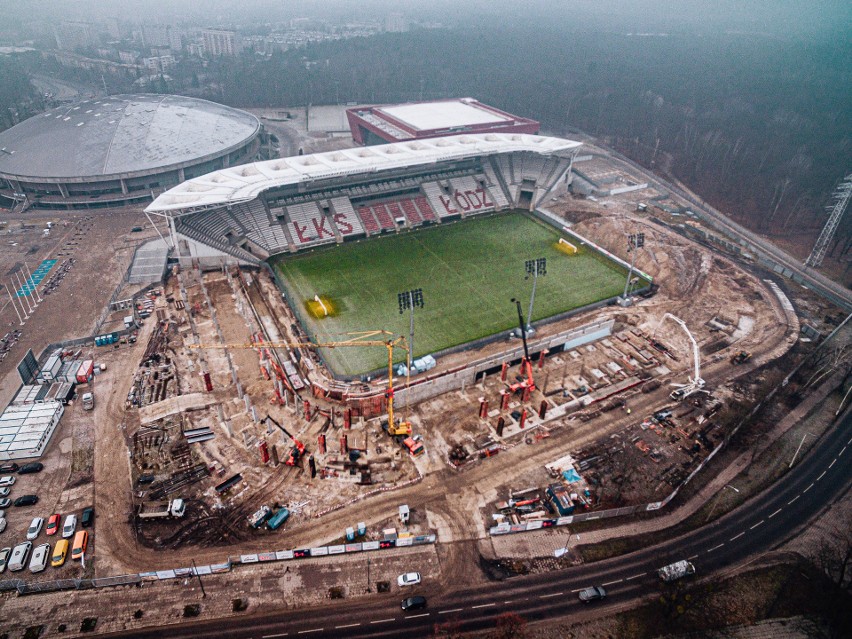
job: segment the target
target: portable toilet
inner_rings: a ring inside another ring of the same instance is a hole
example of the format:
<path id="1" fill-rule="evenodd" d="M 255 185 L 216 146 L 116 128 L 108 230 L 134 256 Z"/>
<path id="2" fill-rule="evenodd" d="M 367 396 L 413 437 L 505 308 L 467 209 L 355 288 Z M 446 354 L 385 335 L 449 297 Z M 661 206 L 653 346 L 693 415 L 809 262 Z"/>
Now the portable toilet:
<path id="1" fill-rule="evenodd" d="M 366 526 L 365 522 L 359 522 L 357 525 L 357 532 L 358 536 L 364 536 L 366 533 Z"/>
<path id="2" fill-rule="evenodd" d="M 346 539 L 349 543 L 350 542 L 354 541 L 355 536 L 355 532 L 354 528 L 350 527 L 349 526 L 346 530 Z"/>
<path id="3" fill-rule="evenodd" d="M 399 519 L 402 524 L 408 524 L 410 519 L 410 511 L 408 505 L 404 504 L 399 506 Z"/>

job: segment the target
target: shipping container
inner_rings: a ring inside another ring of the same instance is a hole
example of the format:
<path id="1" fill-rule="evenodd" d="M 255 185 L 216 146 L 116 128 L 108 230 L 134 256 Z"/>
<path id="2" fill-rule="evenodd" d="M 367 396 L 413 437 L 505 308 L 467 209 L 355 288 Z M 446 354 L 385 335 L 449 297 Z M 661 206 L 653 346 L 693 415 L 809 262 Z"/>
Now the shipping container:
<path id="1" fill-rule="evenodd" d="M 76 373 L 76 379 L 77 383 L 82 384 L 88 383 L 91 379 L 94 373 L 94 360 L 85 360 L 78 369 Z"/>

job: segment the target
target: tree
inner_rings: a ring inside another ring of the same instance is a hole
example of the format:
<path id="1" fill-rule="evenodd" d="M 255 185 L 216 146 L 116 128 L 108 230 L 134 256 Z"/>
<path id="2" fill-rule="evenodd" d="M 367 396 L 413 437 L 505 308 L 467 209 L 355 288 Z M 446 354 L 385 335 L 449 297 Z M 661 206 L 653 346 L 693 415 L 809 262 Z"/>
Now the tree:
<path id="1" fill-rule="evenodd" d="M 496 625 L 494 631 L 488 635 L 488 639 L 523 639 L 527 637 L 526 626 L 526 619 L 515 613 L 504 613 L 497 617 Z"/>

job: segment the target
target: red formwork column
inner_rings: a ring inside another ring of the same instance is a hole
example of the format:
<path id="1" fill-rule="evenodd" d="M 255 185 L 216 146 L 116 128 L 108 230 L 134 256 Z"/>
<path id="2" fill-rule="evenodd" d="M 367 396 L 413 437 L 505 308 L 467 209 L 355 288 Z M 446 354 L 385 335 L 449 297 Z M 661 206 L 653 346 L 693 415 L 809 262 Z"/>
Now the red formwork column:
<path id="1" fill-rule="evenodd" d="M 540 352 L 538 362 L 538 367 L 539 369 L 543 368 L 545 361 L 547 354 L 548 356 L 549 350 L 545 349 Z"/>
<path id="2" fill-rule="evenodd" d="M 498 437 L 502 437 L 502 435 L 505 425 L 505 420 L 502 416 L 498 418 L 496 430 Z"/>
<path id="3" fill-rule="evenodd" d="M 502 364 L 501 371 L 501 381 L 505 382 L 507 378 L 508 365 L 507 361 Z"/>
<path id="4" fill-rule="evenodd" d="M 341 454 L 343 454 L 348 453 L 349 449 L 348 448 L 348 442 L 347 435 L 345 434 L 341 436 L 340 440 L 340 444 Z"/>
<path id="5" fill-rule="evenodd" d="M 310 418 L 311 410 L 311 406 L 308 400 L 304 400 L 303 404 L 304 410 L 304 418 L 307 420 L 311 419 Z"/>
<path id="6" fill-rule="evenodd" d="M 488 401 L 484 397 L 480 397 L 479 400 L 480 404 L 479 411 L 479 417 L 483 419 L 487 417 L 488 409 Z"/>
<path id="7" fill-rule="evenodd" d="M 204 384 L 205 382 L 205 388 L 207 392 L 212 392 L 213 388 L 211 374 L 206 371 L 203 374 Z"/>
<path id="8" fill-rule="evenodd" d="M 501 400 L 501 410 L 504 411 L 508 409 L 510 399 L 511 395 L 508 391 L 504 390 L 500 390 Z"/>
<path id="9" fill-rule="evenodd" d="M 352 411 L 351 407 L 344 410 L 344 430 L 349 430 L 351 427 Z"/>
<path id="10" fill-rule="evenodd" d="M 319 454 L 326 454 L 326 436 L 323 434 L 319 434 L 317 439 L 318 449 Z"/>
<path id="11" fill-rule="evenodd" d="M 530 398 L 531 393 L 531 389 L 530 387 L 525 385 L 523 388 L 522 398 L 522 402 L 528 402 Z"/>

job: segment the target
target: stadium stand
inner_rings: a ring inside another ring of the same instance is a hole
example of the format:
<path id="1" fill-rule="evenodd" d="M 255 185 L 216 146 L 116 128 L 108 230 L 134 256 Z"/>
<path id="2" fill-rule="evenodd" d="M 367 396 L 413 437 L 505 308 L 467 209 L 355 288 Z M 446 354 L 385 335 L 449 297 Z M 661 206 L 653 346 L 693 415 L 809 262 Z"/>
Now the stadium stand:
<path id="1" fill-rule="evenodd" d="M 309 201 L 296 204 L 291 204 L 285 207 L 289 221 L 288 225 L 293 239 L 297 247 L 306 247 L 337 241 L 334 232 L 331 228 L 329 221 L 324 215 L 315 201 Z"/>
<path id="2" fill-rule="evenodd" d="M 358 213 L 362 221 L 367 234 L 369 235 L 373 235 L 381 232 L 381 227 L 374 216 L 370 207 L 364 206 L 360 206 L 358 209 Z"/>
<path id="3" fill-rule="evenodd" d="M 330 205 L 332 215 L 332 219 L 340 233 L 344 237 L 349 237 L 366 234 L 365 229 L 352 206 L 351 202 L 348 197 L 342 196 L 331 198 Z"/>
<path id="4" fill-rule="evenodd" d="M 439 218 L 429 204 L 428 200 L 424 196 L 420 195 L 413 200 L 419 212 L 424 220 L 436 222 Z"/>
<path id="5" fill-rule="evenodd" d="M 495 210 L 495 203 L 484 187 L 485 179 L 484 175 L 456 177 L 450 180 L 451 199 L 457 209 L 461 211 L 463 216 L 468 216 Z"/>
<path id="6" fill-rule="evenodd" d="M 180 233 L 188 238 L 250 263 L 259 263 L 259 258 L 229 241 L 229 237 L 237 241 L 242 238 L 234 230 L 235 222 L 227 217 L 225 209 L 205 212 L 201 214 L 178 219 L 176 223 L 177 229 Z"/>
<path id="7" fill-rule="evenodd" d="M 410 199 L 405 199 L 400 201 L 400 205 L 407 221 L 409 227 L 415 227 L 420 225 L 423 223 L 423 219 L 416 207 L 414 200 Z"/>
<path id="8" fill-rule="evenodd" d="M 451 205 L 450 200 L 446 195 L 443 189 L 438 182 L 427 182 L 422 185 L 422 189 L 432 209 L 437 212 L 438 216 L 442 218 L 450 217 L 454 215 L 459 215 L 459 211 L 451 212 L 456 208 Z"/>
<path id="9" fill-rule="evenodd" d="M 256 199 L 244 204 L 237 204 L 232 207 L 231 216 L 247 230 L 246 237 L 269 253 L 274 254 L 290 250 L 290 245 L 282 227 L 278 221 L 271 221 L 265 205 L 262 200 Z"/>
<path id="10" fill-rule="evenodd" d="M 376 204 L 371 207 L 372 211 L 379 223 L 382 230 L 396 229 L 396 223 L 384 204 Z"/>
<path id="11" fill-rule="evenodd" d="M 496 203 L 498 209 L 510 208 L 510 204 L 504 190 L 502 176 L 498 176 L 494 168 L 490 163 L 486 162 L 484 167 L 484 171 L 487 179 L 487 185 L 488 191 Z"/>

